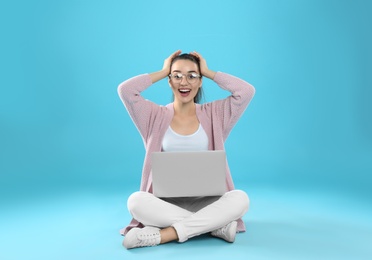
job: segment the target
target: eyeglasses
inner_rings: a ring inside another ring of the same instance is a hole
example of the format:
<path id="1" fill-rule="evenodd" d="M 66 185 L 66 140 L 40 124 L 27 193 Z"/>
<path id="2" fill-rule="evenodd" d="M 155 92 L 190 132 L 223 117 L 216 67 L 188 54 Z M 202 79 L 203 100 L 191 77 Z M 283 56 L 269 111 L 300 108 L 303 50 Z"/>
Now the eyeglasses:
<path id="1" fill-rule="evenodd" d="M 182 80 L 183 76 L 186 76 L 186 79 L 188 83 L 192 84 L 196 82 L 198 78 L 202 78 L 201 77 L 199 74 L 195 73 L 189 73 L 185 74 L 179 73 L 172 73 L 174 74 L 169 74 L 170 79 L 175 83 L 180 83 Z"/>

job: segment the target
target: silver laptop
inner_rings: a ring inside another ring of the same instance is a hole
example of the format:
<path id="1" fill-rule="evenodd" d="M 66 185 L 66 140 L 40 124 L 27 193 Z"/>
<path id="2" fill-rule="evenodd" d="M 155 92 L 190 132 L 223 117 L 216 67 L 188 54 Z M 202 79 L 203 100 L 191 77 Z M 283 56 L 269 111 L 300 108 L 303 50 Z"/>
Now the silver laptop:
<path id="1" fill-rule="evenodd" d="M 227 191 L 226 184 L 226 158 L 225 151 L 200 151 L 196 152 L 154 152 L 152 155 L 152 166 L 153 192 L 156 197 L 182 197 L 205 196 L 218 196 L 222 195 Z"/>

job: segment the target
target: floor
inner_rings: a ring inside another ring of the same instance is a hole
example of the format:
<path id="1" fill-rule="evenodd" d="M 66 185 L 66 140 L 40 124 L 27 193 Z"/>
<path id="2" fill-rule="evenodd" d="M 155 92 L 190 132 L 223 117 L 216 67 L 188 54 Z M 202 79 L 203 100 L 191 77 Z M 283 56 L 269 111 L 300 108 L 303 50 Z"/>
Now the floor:
<path id="1" fill-rule="evenodd" d="M 224 259 L 228 258 L 239 259 L 372 259 L 372 209 L 365 203 L 349 197 L 343 197 L 338 194 L 316 192 L 280 190 L 266 187 L 258 187 L 250 190 L 251 208 L 243 219 L 247 227 L 247 232 L 238 234 L 235 243 L 231 244 L 207 235 L 192 239 L 182 244 L 176 242 L 155 247 L 127 250 L 121 246 L 122 238 L 118 232 L 123 225 L 129 222 L 130 217 L 125 208 L 125 202 L 128 195 L 126 192 L 108 191 L 99 191 L 92 189 L 65 192 L 60 194 L 55 193 L 47 198 L 32 197 L 12 203 L 3 203 L 0 219 L 0 259 L 6 260 L 17 259 L 114 259 L 169 259 L 177 256 L 177 259 Z"/>

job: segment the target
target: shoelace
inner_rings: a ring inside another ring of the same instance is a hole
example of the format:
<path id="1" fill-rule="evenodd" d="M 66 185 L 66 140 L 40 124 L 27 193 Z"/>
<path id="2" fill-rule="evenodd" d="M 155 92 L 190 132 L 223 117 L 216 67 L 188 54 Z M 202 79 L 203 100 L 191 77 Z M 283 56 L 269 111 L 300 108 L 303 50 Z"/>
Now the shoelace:
<path id="1" fill-rule="evenodd" d="M 159 233 L 154 233 L 150 234 L 138 234 L 137 238 L 141 241 L 136 245 L 139 247 L 153 246 L 157 245 L 156 240 L 160 235 Z"/>

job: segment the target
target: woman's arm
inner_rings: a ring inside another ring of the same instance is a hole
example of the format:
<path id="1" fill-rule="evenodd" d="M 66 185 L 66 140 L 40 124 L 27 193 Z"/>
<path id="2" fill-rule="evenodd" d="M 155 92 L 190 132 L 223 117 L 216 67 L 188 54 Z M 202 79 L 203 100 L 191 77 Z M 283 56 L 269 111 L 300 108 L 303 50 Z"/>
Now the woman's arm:
<path id="1" fill-rule="evenodd" d="M 221 88 L 227 90 L 232 94 L 230 96 L 224 99 L 213 102 L 215 106 L 215 111 L 222 122 L 223 126 L 224 136 L 226 138 L 245 110 L 249 104 L 253 97 L 255 93 L 255 89 L 252 85 L 245 81 L 241 79 L 226 73 L 219 72 L 215 74 L 214 80 Z"/>
<path id="2" fill-rule="evenodd" d="M 228 91 L 232 94 L 225 99 L 216 101 L 212 103 L 214 107 L 214 111 L 217 115 L 221 122 L 226 137 L 241 116 L 253 97 L 255 93 L 255 88 L 250 84 L 245 81 L 231 75 L 225 73 L 212 71 L 208 67 L 206 61 L 200 54 L 196 52 L 192 52 L 191 54 L 199 58 L 200 62 L 200 68 L 202 75 L 214 81 L 223 89 Z"/>
<path id="3" fill-rule="evenodd" d="M 149 122 L 153 111 L 156 111 L 158 106 L 154 103 L 143 98 L 140 93 L 152 85 L 151 78 L 148 74 L 143 74 L 129 79 L 121 83 L 118 87 L 118 93 L 120 98 L 128 112 L 128 113 L 145 141 L 149 132 Z"/>
<path id="4" fill-rule="evenodd" d="M 175 56 L 179 55 L 181 51 L 176 51 L 167 58 L 164 62 L 162 70 L 148 74 L 140 75 L 129 79 L 121 83 L 118 87 L 118 93 L 122 101 L 134 123 L 138 129 L 144 139 L 146 140 L 150 130 L 151 122 L 152 115 L 158 111 L 159 107 L 158 105 L 150 101 L 146 100 L 141 96 L 141 92 L 146 89 L 154 83 L 168 76 L 170 72 L 170 65 L 172 60 Z"/>

